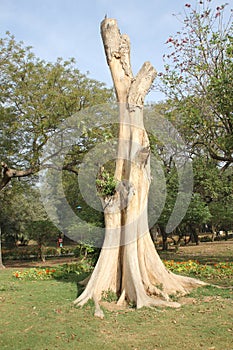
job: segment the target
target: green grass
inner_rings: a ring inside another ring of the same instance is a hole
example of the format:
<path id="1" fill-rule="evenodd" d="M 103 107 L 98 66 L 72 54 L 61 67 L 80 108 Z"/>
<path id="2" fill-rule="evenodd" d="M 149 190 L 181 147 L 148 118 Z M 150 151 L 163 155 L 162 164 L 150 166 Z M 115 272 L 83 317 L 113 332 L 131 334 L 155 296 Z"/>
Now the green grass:
<path id="1" fill-rule="evenodd" d="M 196 289 L 189 295 L 181 299 L 183 306 L 179 309 L 149 309 L 145 308 L 138 310 L 132 308 L 110 311 L 105 309 L 105 319 L 101 320 L 93 317 L 94 307 L 92 302 L 81 309 L 73 306 L 72 301 L 76 298 L 77 292 L 76 280 L 81 277 L 72 270 L 67 274 L 67 268 L 54 277 L 59 279 L 50 278 L 46 280 L 36 279 L 20 279 L 13 276 L 17 269 L 7 268 L 0 271 L 0 350 L 52 350 L 56 349 L 63 350 L 81 349 L 85 350 L 94 349 L 109 350 L 113 349 L 154 350 L 172 350 L 176 349 L 195 350 L 233 350 L 233 327 L 232 323 L 233 315 L 233 296 L 231 288 L 220 289 L 212 286 Z M 225 277 L 224 284 L 230 286 L 232 282 L 232 276 Z M 219 283 L 217 279 L 212 282 Z M 18 269 L 24 271 L 29 269 Z"/>

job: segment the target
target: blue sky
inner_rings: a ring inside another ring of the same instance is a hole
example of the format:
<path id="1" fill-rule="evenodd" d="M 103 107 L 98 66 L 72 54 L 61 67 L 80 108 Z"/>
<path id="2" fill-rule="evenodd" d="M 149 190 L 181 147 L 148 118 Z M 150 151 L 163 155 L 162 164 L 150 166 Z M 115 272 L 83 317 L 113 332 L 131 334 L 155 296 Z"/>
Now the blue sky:
<path id="1" fill-rule="evenodd" d="M 90 72 L 89 77 L 93 78 L 106 83 L 109 88 L 112 84 L 110 73 L 106 63 L 100 33 L 100 23 L 106 13 L 109 17 L 117 19 L 121 33 L 126 33 L 130 36 L 131 44 L 131 58 L 133 70 L 135 74 L 144 62 L 148 60 L 154 65 L 157 71 L 161 71 L 163 66 L 162 57 L 166 50 L 165 42 L 169 36 L 175 34 L 181 25 L 173 15 L 182 11 L 186 0 L 147 0 L 142 1 L 132 0 L 28 0 L 0 0 L 0 34 L 2 38 L 7 30 L 14 34 L 17 40 L 23 40 L 25 44 L 33 47 L 33 52 L 39 57 L 48 61 L 55 61 L 57 57 L 67 58 L 75 57 L 79 70 L 83 73 Z M 152 92 L 148 98 L 151 102 L 163 99 L 160 93 Z M 191 0 L 189 4 L 195 2 Z"/>

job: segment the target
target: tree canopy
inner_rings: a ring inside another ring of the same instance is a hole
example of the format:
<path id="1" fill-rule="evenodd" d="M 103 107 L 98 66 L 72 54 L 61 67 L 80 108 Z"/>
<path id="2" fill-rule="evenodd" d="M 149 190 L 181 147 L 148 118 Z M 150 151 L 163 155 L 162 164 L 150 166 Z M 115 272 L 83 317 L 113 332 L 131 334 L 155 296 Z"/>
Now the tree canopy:
<path id="1" fill-rule="evenodd" d="M 188 142 L 193 153 L 198 154 L 205 151 L 222 166 L 229 166 L 233 161 L 233 118 L 232 105 L 233 97 L 232 93 L 233 89 L 233 37 L 232 14 L 228 9 L 228 4 L 215 7 L 211 0 L 196 1 L 196 7 L 186 3 L 184 14 L 177 17 L 181 23 L 181 29 L 175 35 L 168 38 L 167 43 L 170 52 L 164 56 L 164 73 L 160 73 L 161 83 L 160 87 L 170 101 L 172 118 Z"/>
<path id="2" fill-rule="evenodd" d="M 1 189 L 13 177 L 27 176 L 36 173 L 41 165 L 39 159 L 43 148 L 49 137 L 55 133 L 60 123 L 75 113 L 86 107 L 104 103 L 111 101 L 113 97 L 112 90 L 106 88 L 104 84 L 89 78 L 78 70 L 74 59 L 64 61 L 59 57 L 55 63 L 43 61 L 34 55 L 30 47 L 26 47 L 23 42 L 17 42 L 12 34 L 8 33 L 6 37 L 0 40 L 0 48 L 1 52 L 0 61 L 1 76 L 0 103 L 1 137 L 0 144 L 1 158 L 3 169 L 3 177 L 1 183 Z M 75 171 L 77 161 L 70 159 L 63 167 L 70 171 Z M 78 127 L 83 127 L 80 119 Z M 15 167 L 15 171 L 10 170 Z"/>

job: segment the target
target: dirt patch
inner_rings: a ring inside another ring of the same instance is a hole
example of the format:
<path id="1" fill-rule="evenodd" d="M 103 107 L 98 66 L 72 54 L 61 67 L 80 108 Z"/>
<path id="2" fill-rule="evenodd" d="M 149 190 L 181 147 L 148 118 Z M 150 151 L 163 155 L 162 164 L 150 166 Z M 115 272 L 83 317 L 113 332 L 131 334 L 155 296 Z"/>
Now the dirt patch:
<path id="1" fill-rule="evenodd" d="M 57 258 L 52 258 L 45 261 L 46 262 L 38 261 L 29 261 L 11 260 L 7 260 L 4 262 L 4 266 L 7 268 L 23 268 L 42 267 L 50 267 L 56 265 L 68 263 L 73 263 L 78 261 L 78 259 L 71 257 L 55 257 Z"/>
<path id="2" fill-rule="evenodd" d="M 179 249 L 177 253 L 173 247 L 167 251 L 158 251 L 162 259 L 171 260 L 173 259 L 177 261 L 197 260 L 201 263 L 206 264 L 204 263 L 212 264 L 222 262 L 233 262 L 233 240 L 227 240 L 229 241 L 207 242 L 203 242 L 198 245 L 194 245 L 182 246 Z"/>
<path id="3" fill-rule="evenodd" d="M 220 262 L 223 258 L 225 262 L 226 261 L 233 261 L 233 240 L 227 240 L 229 241 L 209 242 L 200 243 L 200 245 L 194 245 L 182 246 L 177 253 L 173 250 L 166 252 L 159 252 L 162 258 L 168 259 L 189 260 L 189 259 L 198 260 L 204 263 L 206 262 L 211 263 Z M 58 257 L 50 258 L 44 263 L 41 261 L 8 260 L 4 261 L 4 267 L 26 268 L 31 267 L 48 266 L 48 267 L 60 264 L 70 263 L 77 262 L 78 259 L 71 257 Z"/>
<path id="4" fill-rule="evenodd" d="M 218 254 L 222 254 L 228 252 L 232 252 L 233 254 L 233 240 L 228 240 L 230 241 L 211 242 L 201 243 L 198 245 L 193 245 L 180 247 L 179 253 L 181 254 L 183 253 L 187 254 L 187 253 L 195 255 L 196 254 L 206 254 L 213 255 L 217 253 Z"/>
<path id="5" fill-rule="evenodd" d="M 101 301 L 100 304 L 100 306 L 104 307 L 107 310 L 112 312 L 125 311 L 133 311 L 133 309 L 129 307 L 126 303 L 123 305 L 118 305 L 116 304 L 118 303 L 114 302 Z"/>

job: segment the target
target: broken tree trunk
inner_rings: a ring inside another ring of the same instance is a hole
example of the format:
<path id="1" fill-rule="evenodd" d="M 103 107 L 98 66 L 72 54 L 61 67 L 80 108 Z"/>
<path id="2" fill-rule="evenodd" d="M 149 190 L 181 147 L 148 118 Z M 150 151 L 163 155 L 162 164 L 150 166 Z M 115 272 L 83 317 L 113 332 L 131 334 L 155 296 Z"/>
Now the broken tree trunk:
<path id="1" fill-rule="evenodd" d="M 149 232 L 147 210 L 148 195 L 150 183 L 150 149 L 149 140 L 143 122 L 143 106 L 145 97 L 156 75 L 156 71 L 149 62 L 145 62 L 135 78 L 133 75 L 130 63 L 130 43 L 127 35 L 121 35 L 115 19 L 104 19 L 101 24 L 101 32 L 107 60 L 112 76 L 119 105 L 119 114 L 120 122 L 119 127 L 118 154 L 116 162 L 115 178 L 118 182 L 115 194 L 110 197 L 102 198 L 104 209 L 106 230 L 104 243 L 97 263 L 83 293 L 73 302 L 77 305 L 83 306 L 89 299 L 94 299 L 96 306 L 95 316 L 104 317 L 99 305 L 103 293 L 110 290 L 116 293 L 119 298 L 118 304 L 129 302 L 135 304 L 137 308 L 153 305 L 179 307 L 178 303 L 170 301 L 169 295 L 177 293 L 184 294 L 194 287 L 205 284 L 195 279 L 176 275 L 168 271 L 165 267 L 156 251 Z"/>

